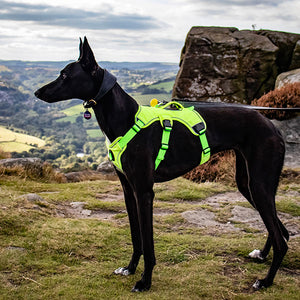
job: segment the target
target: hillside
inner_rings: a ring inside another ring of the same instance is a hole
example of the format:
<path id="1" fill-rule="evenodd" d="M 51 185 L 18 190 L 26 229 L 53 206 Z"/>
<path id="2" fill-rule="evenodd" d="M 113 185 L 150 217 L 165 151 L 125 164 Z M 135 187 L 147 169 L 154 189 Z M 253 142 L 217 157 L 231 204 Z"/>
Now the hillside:
<path id="1" fill-rule="evenodd" d="M 45 145 L 45 141 L 39 138 L 22 133 L 19 132 L 20 130 L 17 132 L 7 129 L 2 126 L 0 126 L 0 146 L 2 150 L 6 152 L 10 152 L 17 151 L 17 152 L 28 151 L 33 148 L 42 147 Z"/>
<path id="2" fill-rule="evenodd" d="M 6 147 L 2 150 L 12 151 L 12 157 L 18 157 L 35 156 L 67 170 L 77 170 L 81 168 L 94 168 L 107 157 L 103 136 L 94 117 L 88 121 L 83 119 L 83 113 L 82 100 L 73 100 L 56 103 L 50 105 L 35 98 L 33 93 L 37 88 L 50 81 L 54 80 L 59 72 L 68 62 L 40 62 L 0 61 L 0 125 L 15 132 L 21 127 L 24 134 L 33 136 L 45 141 L 44 145 L 37 143 L 30 143 L 38 146 L 30 150 L 29 146 L 17 144 L 12 144 L 12 137 L 2 138 L 2 146 Z M 178 68 L 177 64 L 161 63 L 98 62 L 101 66 L 108 69 L 116 76 L 121 86 L 141 104 L 148 104 L 153 97 L 163 100 L 171 99 L 171 91 Z M 84 157 L 78 158 L 76 153 L 85 153 Z M 3 142 L 9 142 L 9 147 Z"/>

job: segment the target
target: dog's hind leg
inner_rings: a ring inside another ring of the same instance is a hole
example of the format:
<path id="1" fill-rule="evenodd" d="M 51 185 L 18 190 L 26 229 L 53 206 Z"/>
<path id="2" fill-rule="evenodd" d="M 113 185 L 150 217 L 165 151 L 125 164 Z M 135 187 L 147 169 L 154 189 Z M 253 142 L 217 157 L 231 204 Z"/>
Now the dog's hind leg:
<path id="1" fill-rule="evenodd" d="M 249 252 L 249 257 L 254 258 L 261 260 L 264 260 L 268 255 L 270 251 L 272 244 L 272 242 L 269 234 L 265 245 L 263 249 L 261 250 L 254 249 L 250 254 Z M 289 234 L 287 230 L 278 217 L 277 216 L 277 220 L 279 224 L 283 235 L 286 241 L 290 240 L 289 239 Z"/>
<path id="2" fill-rule="evenodd" d="M 256 289 L 272 285 L 275 275 L 287 251 L 288 247 L 286 241 L 289 234 L 278 218 L 275 205 L 275 196 L 278 184 L 283 161 L 284 147 L 281 150 L 282 144 L 274 137 L 269 140 L 265 140 L 264 143 L 255 148 L 255 152 L 249 153 L 248 151 L 248 159 L 245 154 L 249 173 L 249 188 L 254 206 L 258 211 L 268 231 L 269 235 L 267 242 L 264 248 L 261 252 L 262 257 L 269 252 L 271 245 L 273 246 L 273 260 L 267 276 L 261 280 L 257 280 L 253 286 Z"/>
<path id="3" fill-rule="evenodd" d="M 256 208 L 252 196 L 250 186 L 250 176 L 247 162 L 241 152 L 240 152 L 236 150 L 235 152 L 236 156 L 236 180 L 237 186 L 240 192 L 249 202 L 254 208 Z M 249 253 L 249 257 L 254 258 L 261 260 L 265 259 L 269 253 L 271 246 L 271 240 L 269 235 L 266 242 L 266 243 L 263 249 L 264 250 L 260 250 L 256 249 Z"/>
<path id="4" fill-rule="evenodd" d="M 252 198 L 250 187 L 250 176 L 248 167 L 247 162 L 242 154 L 242 153 L 237 150 L 235 151 L 236 157 L 236 180 L 237 186 L 241 194 L 249 201 L 251 205 L 255 207 L 255 205 Z"/>
<path id="5" fill-rule="evenodd" d="M 142 253 L 142 245 L 139 221 L 136 200 L 133 191 L 127 179 L 121 172 L 117 171 L 123 189 L 126 207 L 129 219 L 130 226 L 131 232 L 131 236 L 133 247 L 133 252 L 131 260 L 128 266 L 119 268 L 114 271 L 115 274 L 122 275 L 130 275 L 135 273 L 138 264 Z"/>
<path id="6" fill-rule="evenodd" d="M 270 207 L 267 203 L 257 203 L 257 208 L 264 222 L 269 233 L 269 236 L 265 247 L 261 253 L 263 257 L 264 251 L 268 252 L 272 244 L 273 247 L 273 258 L 271 266 L 267 275 L 263 280 L 257 280 L 253 286 L 256 290 L 262 287 L 267 287 L 272 285 L 274 278 L 279 267 L 287 251 L 288 247 L 286 243 L 285 239 L 280 226 L 279 220 L 276 215 L 275 205 Z M 270 200 L 265 202 L 270 202 L 274 200 L 269 196 L 267 194 L 263 194 L 262 190 L 257 189 L 254 193 L 254 197 L 262 199 L 261 197 L 264 197 L 264 200 L 269 198 Z M 257 193 L 261 194 L 258 197 Z"/>

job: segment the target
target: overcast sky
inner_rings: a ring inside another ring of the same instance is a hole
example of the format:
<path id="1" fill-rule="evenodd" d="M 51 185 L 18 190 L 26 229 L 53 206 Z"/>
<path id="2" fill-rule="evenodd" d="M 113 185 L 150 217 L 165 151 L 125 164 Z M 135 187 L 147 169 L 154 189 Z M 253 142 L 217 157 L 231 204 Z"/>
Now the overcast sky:
<path id="1" fill-rule="evenodd" d="M 228 26 L 240 29 L 252 29 L 253 24 L 258 29 L 267 29 L 290 32 L 300 33 L 300 0 L 173 0 L 149 0 L 145 1 L 137 0 L 15 0 L 0 0 L 0 59 L 11 60 L 73 60 L 78 58 L 78 45 L 79 37 L 87 36 L 95 54 L 97 60 L 122 61 L 152 61 L 179 62 L 180 53 L 187 34 L 192 26 Z"/>

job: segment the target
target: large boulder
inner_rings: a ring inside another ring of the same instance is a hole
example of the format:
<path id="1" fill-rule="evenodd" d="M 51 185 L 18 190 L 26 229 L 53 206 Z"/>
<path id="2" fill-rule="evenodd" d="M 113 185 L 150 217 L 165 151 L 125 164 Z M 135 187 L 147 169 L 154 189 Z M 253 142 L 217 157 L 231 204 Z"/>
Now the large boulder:
<path id="1" fill-rule="evenodd" d="M 38 169 L 42 171 L 43 163 L 43 161 L 39 158 L 9 158 L 7 159 L 1 159 L 0 162 L 0 166 L 2 166 L 6 168 L 21 167 L 25 169 L 31 168 L 34 169 Z"/>
<path id="2" fill-rule="evenodd" d="M 105 161 L 101 163 L 100 163 L 97 168 L 97 172 L 99 172 L 104 175 L 111 175 L 109 174 L 113 175 L 116 174 L 113 164 L 109 161 Z"/>
<path id="3" fill-rule="evenodd" d="M 284 165 L 291 168 L 299 168 L 300 166 L 300 157 L 299 153 L 300 147 L 300 116 L 297 117 L 289 120 L 280 121 L 276 120 L 272 120 L 273 123 L 281 132 L 285 141 L 286 147 L 285 161 Z"/>
<path id="4" fill-rule="evenodd" d="M 275 83 L 275 88 L 279 88 L 287 84 L 291 83 L 300 82 L 300 68 L 298 69 L 293 70 L 286 72 L 284 72 L 278 75 L 278 76 Z"/>
<path id="5" fill-rule="evenodd" d="M 173 91 L 173 98 L 186 99 L 197 101 L 219 101 L 248 103 L 274 88 L 276 78 L 279 73 L 289 70 L 291 66 L 298 69 L 300 66 L 300 54 L 299 46 L 300 34 L 294 34 L 264 30 L 256 31 L 244 30 L 240 31 L 236 28 L 210 27 L 193 27 L 188 34 L 181 54 L 180 63 L 180 69 L 177 75 Z"/>

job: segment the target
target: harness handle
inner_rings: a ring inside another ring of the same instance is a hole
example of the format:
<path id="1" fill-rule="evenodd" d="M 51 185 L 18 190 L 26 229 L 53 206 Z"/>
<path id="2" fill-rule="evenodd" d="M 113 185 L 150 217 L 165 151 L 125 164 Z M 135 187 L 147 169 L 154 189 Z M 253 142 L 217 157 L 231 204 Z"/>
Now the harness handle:
<path id="1" fill-rule="evenodd" d="M 164 106 L 159 106 L 160 108 L 165 109 L 170 106 L 172 106 L 172 108 L 176 108 L 176 109 L 180 110 L 184 109 L 183 105 L 175 101 L 170 101 L 172 102 L 169 102 L 163 105 Z"/>

